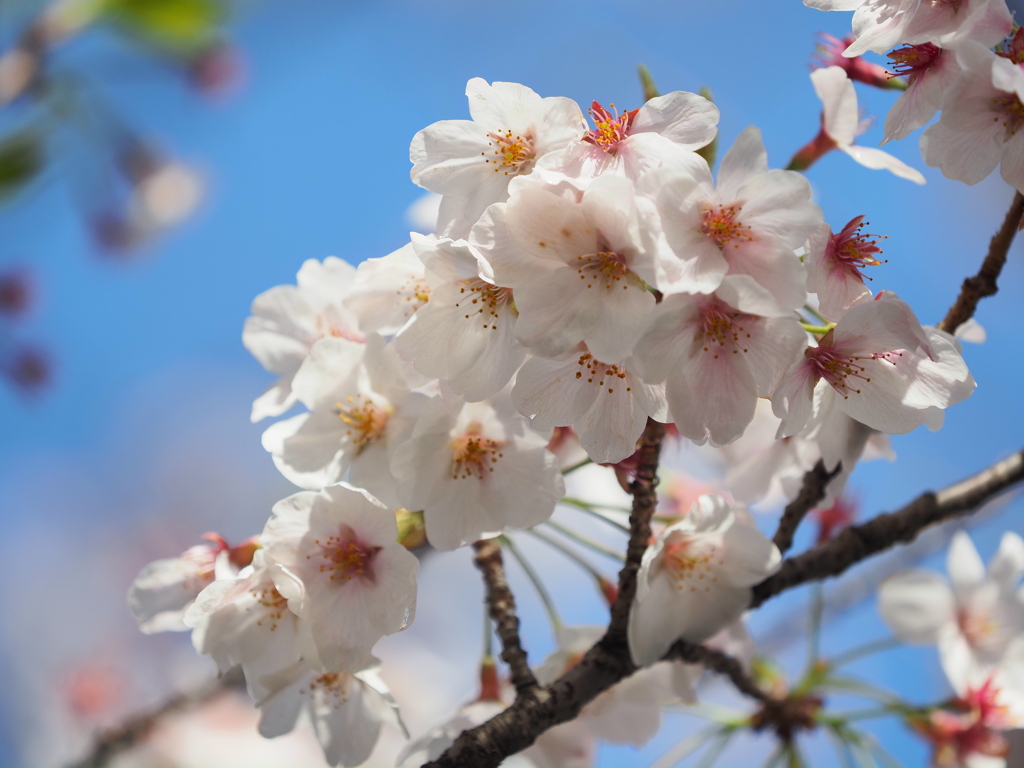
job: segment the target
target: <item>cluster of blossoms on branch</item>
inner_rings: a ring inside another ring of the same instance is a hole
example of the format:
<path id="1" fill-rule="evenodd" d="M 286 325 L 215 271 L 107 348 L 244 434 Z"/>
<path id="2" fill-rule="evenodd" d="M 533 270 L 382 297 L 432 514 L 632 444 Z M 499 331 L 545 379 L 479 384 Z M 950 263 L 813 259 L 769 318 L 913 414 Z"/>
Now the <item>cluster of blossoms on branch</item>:
<path id="1" fill-rule="evenodd" d="M 628 621 L 629 654 L 641 671 L 601 694 L 576 720 L 549 730 L 515 760 L 531 766 L 589 766 L 595 740 L 643 744 L 657 730 L 663 705 L 694 701 L 699 668 L 670 657 L 675 642 L 707 643 L 749 662 L 753 652 L 741 621 L 755 586 L 780 569 L 781 547 L 764 536 L 744 505 L 797 495 L 803 475 L 819 465 L 829 480 L 821 506 L 833 509 L 857 461 L 887 450 L 887 435 L 941 427 L 945 409 L 971 396 L 975 386 L 955 336 L 920 322 L 911 307 L 890 290 L 872 290 L 866 271 L 881 264 L 880 236 L 865 233 L 862 215 L 839 227 L 827 224 L 801 171 L 828 149 L 839 148 L 862 164 L 923 183 L 919 173 L 885 152 L 853 144 L 862 127 L 852 79 L 867 66 L 855 59 L 811 74 L 824 106 L 821 134 L 784 169 L 772 169 L 758 128 L 744 129 L 713 172 L 719 109 L 704 95 L 673 91 L 624 112 L 593 102 L 587 118 L 572 99 L 540 96 L 523 85 L 474 79 L 466 86 L 471 119 L 439 121 L 416 134 L 411 144 L 412 181 L 441 197 L 435 235 L 415 235 L 396 252 L 352 266 L 336 257 L 303 263 L 295 283 L 257 296 L 242 337 L 247 348 L 278 380 L 252 404 L 254 422 L 303 408 L 266 428 L 262 442 L 283 475 L 304 490 L 276 504 L 262 534 L 234 548 L 218 536 L 174 559 L 154 562 L 138 577 L 129 599 L 144 631 L 191 628 L 194 646 L 225 670 L 241 666 L 266 737 L 286 733 L 302 715 L 313 722 L 329 763 L 354 766 L 368 760 L 384 722 L 402 727 L 397 703 L 376 673 L 375 643 L 409 626 L 415 615 L 419 546 L 449 551 L 494 539 L 513 548 L 509 532 L 545 524 L 565 495 L 566 476 L 584 463 L 609 465 L 627 488 L 637 470 L 638 442 L 652 421 L 667 424 L 678 438 L 719 451 L 732 465 L 720 487 L 661 517 L 639 565 Z M 898 576 L 882 587 L 882 612 L 902 641 L 938 643 L 958 699 L 906 718 L 935 742 L 941 765 L 961 765 L 968 754 L 1006 754 L 998 730 L 1022 722 L 1015 701 L 1024 699 L 1024 604 L 1014 590 L 1024 568 L 1024 544 L 1010 535 L 986 574 L 967 539 L 957 538 L 951 556 L 952 589 L 925 573 Z M 1006 151 L 1003 174 L 1011 182 L 1017 122 L 1020 36 L 994 54 L 990 48 L 1012 31 L 1003 1 L 807 0 L 818 8 L 856 10 L 850 55 L 907 44 L 890 54 L 907 85 L 886 122 L 886 139 L 901 138 L 942 109 L 942 119 L 924 134 L 925 159 L 953 176 L 982 122 L 968 89 L 990 77 L 985 148 Z M 411 743 L 400 764 L 413 767 L 438 758 L 461 732 L 503 711 L 515 695 L 490 663 L 483 667 L 481 695 L 440 728 Z M 602 628 L 561 627 L 557 652 L 534 672 L 542 686 L 570 670 L 602 635 Z M 616 587 L 599 578 L 610 604 Z"/>

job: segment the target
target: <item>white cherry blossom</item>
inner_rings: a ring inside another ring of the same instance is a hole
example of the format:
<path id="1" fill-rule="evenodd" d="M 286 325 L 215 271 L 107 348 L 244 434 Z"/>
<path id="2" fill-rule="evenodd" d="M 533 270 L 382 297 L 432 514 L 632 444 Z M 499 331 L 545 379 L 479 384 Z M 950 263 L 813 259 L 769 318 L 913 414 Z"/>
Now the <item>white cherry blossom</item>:
<path id="1" fill-rule="evenodd" d="M 748 126 L 723 158 L 716 185 L 706 164 L 686 171 L 671 168 L 654 171 L 637 186 L 656 201 L 667 248 L 659 249 L 654 285 L 664 293 L 710 293 L 718 288 L 726 274 L 749 274 L 787 308 L 801 307 L 806 298 L 804 270 L 795 253 L 822 221 L 821 211 L 811 200 L 811 187 L 802 173 L 770 169 L 759 129 Z"/>
<path id="2" fill-rule="evenodd" d="M 512 399 L 520 413 L 530 417 L 535 428 L 545 430 L 560 426 L 573 426 L 582 446 L 593 461 L 600 463 L 618 462 L 633 454 L 649 417 L 659 421 L 668 421 L 664 385 L 648 385 L 638 375 L 632 358 L 613 364 L 602 362 L 584 346 L 580 346 L 557 358 L 532 357 L 519 370 L 512 392 Z"/>
<path id="3" fill-rule="evenodd" d="M 792 312 L 781 307 L 748 275 L 727 276 L 716 293 L 708 294 L 678 294 L 667 296 L 657 307 L 650 326 L 636 348 L 635 359 L 646 383 L 664 383 L 671 418 L 681 434 L 699 444 L 724 445 L 740 437 L 753 418 L 758 397 L 768 397 L 790 365 L 796 361 L 805 347 L 807 335 Z"/>
<path id="4" fill-rule="evenodd" d="M 815 148 L 814 154 L 819 155 L 831 149 L 838 149 L 866 168 L 887 170 L 899 177 L 921 184 L 926 181 L 920 172 L 880 149 L 855 145 L 854 140 L 867 126 L 861 123 L 856 92 L 853 83 L 843 69 L 837 65 L 812 71 L 811 77 L 814 88 L 823 105 L 821 133 L 812 144 Z"/>
<path id="5" fill-rule="evenodd" d="M 282 414 L 296 404 L 297 398 L 291 387 L 292 379 L 316 342 L 325 337 L 340 338 L 359 344 L 366 338 L 359 328 L 357 316 L 343 304 L 353 288 L 356 269 L 339 258 L 329 257 L 321 263 L 312 259 L 306 261 L 297 274 L 297 286 L 278 286 L 259 295 L 254 301 L 243 331 L 243 344 L 267 370 L 280 376 L 279 380 L 253 403 L 252 421 Z"/>
<path id="6" fill-rule="evenodd" d="M 986 569 L 968 535 L 961 530 L 952 538 L 947 559 L 948 580 L 931 571 L 917 569 L 896 574 L 885 581 L 879 589 L 879 609 L 883 618 L 900 640 L 906 643 L 937 646 L 944 671 L 957 692 L 963 694 L 969 686 L 982 683 L 1003 665 L 1011 649 L 1016 653 L 1014 642 L 1024 635 L 1024 605 L 1017 591 L 1024 569 L 1024 541 L 1015 533 L 1005 532 L 998 550 Z"/>
<path id="7" fill-rule="evenodd" d="M 263 435 L 263 446 L 272 454 L 275 464 L 285 477 L 301 487 L 316 490 L 340 481 L 348 475 L 352 483 L 367 490 L 392 507 L 398 506 L 389 465 L 391 452 L 409 433 L 425 398 L 409 388 L 394 349 L 374 334 L 364 346 L 341 339 L 324 339 L 316 344 L 293 381 L 293 390 L 310 411 L 272 425 Z"/>
<path id="8" fill-rule="evenodd" d="M 808 240 L 804 261 L 808 275 L 807 289 L 818 295 L 818 311 L 829 320 L 837 320 L 851 307 L 871 300 L 874 296 L 864 282 L 866 278 L 862 271 L 865 267 L 876 266 L 882 263 L 876 256 L 883 252 L 878 246 L 879 236 L 863 233 L 864 215 L 853 218 L 839 233 L 833 233 L 828 225 L 824 224 L 815 231 Z"/>
<path id="9" fill-rule="evenodd" d="M 445 381 L 452 391 L 472 402 L 480 401 L 495 394 L 505 387 L 527 354 L 515 336 L 517 314 L 511 289 L 498 286 L 485 276 L 491 272 L 473 247 L 463 241 L 439 240 L 435 238 L 414 238 L 414 245 L 427 267 L 427 277 L 431 285 L 431 300 L 401 332 L 395 342 L 397 352 L 423 375 Z"/>
<path id="10" fill-rule="evenodd" d="M 705 495 L 700 497 L 683 520 L 666 528 L 645 552 L 637 578 L 637 592 L 630 614 L 628 632 L 630 649 L 635 663 L 646 666 L 656 663 L 678 638 L 697 643 L 706 640 L 739 618 L 749 605 L 752 587 L 773 573 L 782 561 L 778 548 L 761 533 L 745 511 L 735 510 L 720 496 Z"/>
<path id="11" fill-rule="evenodd" d="M 936 409 L 944 409 L 967 398 L 973 391 L 975 383 L 960 354 L 958 343 L 948 334 L 922 328 L 908 305 L 890 292 L 882 292 L 874 301 L 852 307 L 818 343 L 805 351 L 804 358 L 790 368 L 772 396 L 774 413 L 782 419 L 779 436 L 795 435 L 802 430 L 812 416 L 815 386 L 822 380 L 834 391 L 834 405 L 849 417 L 888 434 L 903 434 L 936 418 Z"/>
<path id="12" fill-rule="evenodd" d="M 921 2 L 906 30 L 904 43 L 917 44 L 929 42 L 945 48 L 955 48 L 967 41 L 976 42 L 986 47 L 995 46 L 1013 31 L 1013 18 L 1005 0 L 955 0 L 955 2 Z"/>
<path id="13" fill-rule="evenodd" d="M 359 671 L 372 664 L 371 648 L 382 636 L 403 630 L 411 621 L 415 610 L 417 558 L 397 543 L 398 532 L 395 515 L 366 492 L 343 483 L 328 487 L 319 493 L 299 492 L 277 503 L 262 535 L 268 566 L 277 589 L 288 601 L 288 607 L 309 625 L 321 669 L 328 671 Z"/>
<path id="14" fill-rule="evenodd" d="M 568 181 L 552 185 L 533 179 L 515 183 L 508 204 L 492 206 L 469 236 L 493 272 L 494 283 L 513 289 L 517 311 L 516 334 L 522 344 L 541 354 L 551 356 L 562 354 L 583 340 L 600 358 L 616 363 L 629 355 L 655 305 L 655 298 L 644 286 L 654 280 L 652 249 L 655 243 L 648 233 L 653 210 L 648 201 L 636 197 L 632 184 L 622 177 L 606 176 L 596 179 L 584 192 Z"/>
<path id="15" fill-rule="evenodd" d="M 528 528 L 548 519 L 565 490 L 555 456 L 546 449 L 548 438 L 533 430 L 528 421 L 515 411 L 504 392 L 489 400 L 473 403 L 436 397 L 425 407 L 411 435 L 392 454 L 391 469 L 397 481 L 399 497 L 407 509 L 423 510 L 427 538 L 436 549 L 452 550 L 477 540 L 499 534 L 505 527 Z"/>
<path id="16" fill-rule="evenodd" d="M 998 166 L 1005 181 L 1018 190 L 1024 190 L 1024 106 L 1024 73 L 1017 62 L 998 56 L 977 43 L 966 43 L 956 53 L 963 70 L 947 93 L 939 121 L 927 129 L 921 137 L 921 149 L 925 162 L 930 166 L 939 168 L 948 177 L 973 185 L 984 179 Z"/>
<path id="17" fill-rule="evenodd" d="M 855 40 L 843 54 L 848 57 L 858 56 L 870 50 L 881 54 L 903 41 L 907 29 L 920 5 L 920 0 L 803 0 L 806 6 L 827 11 L 854 11 L 852 26 Z"/>
<path id="18" fill-rule="evenodd" d="M 586 123 L 578 105 L 570 99 L 562 97 L 543 98 L 527 87 L 516 83 L 496 82 L 489 84 L 481 78 L 472 78 L 466 88 L 472 120 L 446 120 L 435 123 L 416 134 L 410 148 L 410 158 L 414 165 L 411 174 L 413 182 L 442 196 L 436 228 L 441 235 L 456 238 L 464 237 L 489 205 L 507 199 L 509 182 L 517 176 L 530 173 L 539 158 L 576 142 L 585 135 Z"/>
<path id="19" fill-rule="evenodd" d="M 634 181 L 651 169 L 668 165 L 688 167 L 705 163 L 695 152 L 715 139 L 720 112 L 711 101 L 698 94 L 675 91 L 651 99 L 639 108 L 618 114 L 613 105 L 611 112 L 594 100 L 589 111 L 596 127 L 562 151 L 545 156 L 538 165 L 543 169 L 555 171 L 585 182 L 603 175 L 620 174 Z"/>
<path id="20" fill-rule="evenodd" d="M 311 723 L 322 748 L 328 765 L 353 768 L 366 762 L 378 741 L 383 723 L 392 723 L 402 728 L 397 705 L 388 688 L 373 669 L 365 669 L 354 674 L 346 672 L 323 672 L 311 668 L 300 661 L 288 669 L 267 678 L 263 682 L 272 693 L 257 702 L 261 712 L 258 732 L 266 738 L 281 736 L 292 731 L 302 716 Z"/>
<path id="21" fill-rule="evenodd" d="M 242 666 L 251 696 L 258 700 L 272 692 L 263 688 L 261 682 L 265 677 L 288 669 L 312 650 L 307 628 L 289 608 L 287 599 L 279 592 L 264 559 L 264 551 L 255 552 L 252 567 L 235 578 L 215 581 L 203 590 L 184 617 L 184 623 L 193 629 L 192 642 L 198 653 L 211 656 L 222 674 L 238 664 Z M 287 574 L 280 574 L 280 578 L 288 578 Z"/>
<path id="22" fill-rule="evenodd" d="M 430 296 L 430 290 L 424 271 L 424 266 L 413 245 L 409 243 L 388 255 L 377 259 L 367 259 L 359 264 L 349 294 L 343 304 L 357 316 L 361 330 L 367 333 L 377 333 L 387 336 L 397 333 L 417 310 L 426 304 Z"/>

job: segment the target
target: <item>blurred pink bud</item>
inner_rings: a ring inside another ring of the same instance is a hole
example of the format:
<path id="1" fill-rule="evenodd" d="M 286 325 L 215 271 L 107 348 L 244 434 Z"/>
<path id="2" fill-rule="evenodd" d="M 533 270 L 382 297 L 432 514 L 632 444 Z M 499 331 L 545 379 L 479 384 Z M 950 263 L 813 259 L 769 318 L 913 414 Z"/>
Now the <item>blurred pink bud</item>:
<path id="1" fill-rule="evenodd" d="M 881 89 L 906 89 L 906 83 L 895 79 L 894 75 L 880 65 L 869 62 L 860 56 L 852 57 L 844 57 L 843 52 L 856 39 L 851 36 L 846 37 L 841 40 L 827 33 L 819 33 L 817 45 L 811 61 L 811 70 L 833 66 L 838 66 L 846 71 L 849 78 Z"/>
<path id="2" fill-rule="evenodd" d="M 101 665 L 87 663 L 72 671 L 64 683 L 64 691 L 69 709 L 75 716 L 85 719 L 96 719 L 111 709 L 121 698 L 125 689 L 123 677 L 115 670 Z"/>
<path id="3" fill-rule="evenodd" d="M 848 497 L 840 496 L 831 507 L 814 511 L 813 515 L 818 525 L 817 543 L 820 544 L 828 540 L 838 532 L 848 527 L 856 519 L 859 505 L 858 501 Z"/>
<path id="4" fill-rule="evenodd" d="M 0 315 L 9 318 L 20 317 L 28 312 L 34 300 L 34 292 L 32 283 L 27 273 L 21 269 L 12 269 L 5 272 L 0 273 Z"/>
<path id="5" fill-rule="evenodd" d="M 40 350 L 30 347 L 26 347 L 16 350 L 0 362 L 3 374 L 7 376 L 10 381 L 26 393 L 35 394 L 47 384 L 51 377 L 51 367 L 48 359 Z"/>
<path id="6" fill-rule="evenodd" d="M 241 89 L 246 79 L 246 65 L 240 49 L 227 43 L 219 43 L 202 51 L 188 62 L 188 74 L 193 85 L 203 94 L 211 96 L 223 96 L 230 95 Z"/>

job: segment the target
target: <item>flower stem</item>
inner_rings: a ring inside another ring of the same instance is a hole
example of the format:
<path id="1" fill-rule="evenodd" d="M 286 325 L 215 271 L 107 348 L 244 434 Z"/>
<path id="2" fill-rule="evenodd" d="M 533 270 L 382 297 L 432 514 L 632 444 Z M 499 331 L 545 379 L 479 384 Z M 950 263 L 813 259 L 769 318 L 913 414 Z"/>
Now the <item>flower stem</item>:
<path id="1" fill-rule="evenodd" d="M 519 548 L 510 537 L 502 535 L 500 539 L 502 543 L 514 557 L 534 587 L 543 604 L 553 629 L 556 633 L 562 628 L 563 623 L 552 598 L 549 592 L 532 565 L 528 562 Z"/>
<path id="2" fill-rule="evenodd" d="M 571 473 L 594 462 L 589 457 L 566 468 L 562 472 L 563 476 Z"/>
<path id="3" fill-rule="evenodd" d="M 629 533 L 629 527 L 617 520 L 601 511 L 602 505 L 594 504 L 570 497 L 563 497 L 560 503 L 568 505 L 583 511 L 608 524 L 613 526 L 626 533 Z M 604 506 L 603 509 L 625 512 L 629 512 L 629 509 L 608 506 Z"/>
<path id="4" fill-rule="evenodd" d="M 552 520 L 543 523 L 576 542 L 598 553 L 614 559 L 621 562 L 625 559 L 624 555 L 614 550 L 588 538 Z"/>
<path id="5" fill-rule="evenodd" d="M 856 647 L 836 656 L 829 661 L 829 666 L 834 669 L 856 660 L 870 655 L 900 646 L 899 640 L 894 637 L 886 637 Z"/>
<path id="6" fill-rule="evenodd" d="M 533 528 L 526 531 L 528 533 L 545 542 L 557 550 L 584 569 L 597 580 L 605 579 L 606 577 L 594 566 L 588 561 L 569 547 L 564 544 L 554 537 L 540 530 Z"/>
<path id="7" fill-rule="evenodd" d="M 831 324 L 818 326 L 801 322 L 801 326 L 808 332 L 818 335 L 823 335 L 832 329 L 835 326 Z"/>

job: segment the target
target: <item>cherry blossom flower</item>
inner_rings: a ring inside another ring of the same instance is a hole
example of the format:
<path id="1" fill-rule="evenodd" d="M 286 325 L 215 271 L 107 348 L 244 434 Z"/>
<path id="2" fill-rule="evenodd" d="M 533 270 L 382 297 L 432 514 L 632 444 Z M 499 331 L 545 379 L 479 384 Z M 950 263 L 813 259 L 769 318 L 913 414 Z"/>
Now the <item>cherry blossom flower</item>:
<path id="1" fill-rule="evenodd" d="M 427 268 L 427 275 L 431 285 L 431 301 L 396 338 L 396 351 L 423 375 L 442 380 L 457 394 L 472 402 L 479 401 L 496 394 L 507 384 L 524 359 L 526 353 L 517 340 L 515 333 L 517 313 L 511 289 L 500 287 L 484 277 L 490 270 L 472 247 L 463 241 L 439 240 L 435 238 L 414 238 L 417 249 Z"/>
<path id="2" fill-rule="evenodd" d="M 853 11 L 852 28 L 855 41 L 845 50 L 845 55 L 849 57 L 859 56 L 868 51 L 882 53 L 902 42 L 907 28 L 917 11 L 920 4 L 919 0 L 803 0 L 806 6 L 826 11 Z"/>
<path id="3" fill-rule="evenodd" d="M 661 710 L 666 706 L 679 703 L 696 704 L 695 685 L 701 674 L 701 668 L 674 661 L 657 662 L 657 663 L 632 675 L 604 692 L 583 708 L 578 717 L 580 722 L 598 739 L 611 743 L 643 746 L 661 729 Z M 546 658 L 536 672 L 540 685 L 548 685 L 579 663 L 583 656 L 605 633 L 607 627 L 592 625 L 562 627 L 557 632 L 558 649 Z"/>
<path id="4" fill-rule="evenodd" d="M 638 575 L 637 593 L 631 610 L 628 631 L 630 649 L 635 663 L 646 666 L 659 661 L 677 639 L 701 643 L 740 617 L 749 605 L 752 587 L 774 572 L 782 561 L 778 548 L 761 533 L 745 511 L 735 510 L 721 497 L 706 494 L 696 502 L 686 518 L 664 530 L 644 555 Z"/>
<path id="5" fill-rule="evenodd" d="M 372 663 L 371 648 L 382 636 L 403 630 L 411 621 L 415 610 L 417 558 L 396 542 L 398 532 L 395 515 L 366 492 L 343 483 L 325 488 L 321 493 L 299 492 L 277 503 L 262 535 L 271 575 L 280 594 L 288 600 L 288 607 L 309 625 L 320 668 L 329 671 L 361 671 Z"/>
<path id="6" fill-rule="evenodd" d="M 948 581 L 932 571 L 917 569 L 896 574 L 885 581 L 879 589 L 879 612 L 898 638 L 908 644 L 937 646 L 944 671 L 958 693 L 963 694 L 972 686 L 982 683 L 1003 664 L 1014 641 L 1024 633 L 1024 605 L 1016 591 L 1024 570 L 1024 541 L 1011 531 L 1004 534 L 999 549 L 986 569 L 968 535 L 960 530 L 952 538 L 947 559 Z"/>
<path id="7" fill-rule="evenodd" d="M 958 343 L 948 334 L 922 328 L 908 305 L 890 292 L 881 292 L 874 301 L 856 306 L 845 313 L 836 326 L 820 339 L 817 346 L 805 349 L 804 358 L 789 369 L 771 397 L 775 414 L 781 418 L 779 437 L 798 434 L 808 422 L 814 410 L 815 387 L 822 380 L 830 387 L 833 400 L 822 406 L 820 411 L 829 411 L 833 405 L 852 419 L 888 434 L 902 434 L 935 419 L 935 409 L 944 409 L 965 399 L 974 391 L 975 383 L 960 354 Z"/>
<path id="8" fill-rule="evenodd" d="M 398 483 L 398 495 L 407 509 L 423 509 L 427 538 L 433 547 L 450 551 L 477 540 L 498 534 L 507 527 L 528 528 L 548 519 L 565 490 L 555 456 L 546 449 L 548 438 L 533 430 L 527 420 L 515 412 L 506 393 L 477 404 L 435 397 L 424 409 L 409 437 L 392 454 L 391 469 Z"/>
<path id="9" fill-rule="evenodd" d="M 264 681 L 272 693 L 258 702 L 261 712 L 259 731 L 263 737 L 272 738 L 291 732 L 302 715 L 312 723 L 328 765 L 349 768 L 366 763 L 378 741 L 383 723 L 401 724 L 396 703 L 389 690 L 373 669 L 365 669 L 355 673 L 341 672 L 323 672 L 310 668 L 301 661 Z"/>
<path id="10" fill-rule="evenodd" d="M 365 336 L 359 329 L 356 315 L 343 304 L 351 291 L 356 271 L 352 266 L 335 257 L 329 257 L 321 263 L 311 259 L 304 263 L 297 276 L 297 286 L 278 286 L 259 295 L 254 301 L 243 331 L 243 344 L 266 369 L 280 376 L 279 380 L 253 403 L 252 421 L 279 415 L 290 409 L 298 401 L 290 383 L 315 342 L 326 337 L 340 338 L 356 343 L 363 343 Z"/>
<path id="11" fill-rule="evenodd" d="M 681 434 L 700 445 L 710 440 L 713 445 L 724 445 L 740 437 L 753 418 L 758 397 L 768 397 L 805 347 L 807 335 L 791 312 L 781 307 L 748 275 L 728 275 L 714 294 L 678 294 L 667 296 L 657 307 L 649 328 L 637 346 L 635 358 L 646 383 L 666 383 L 666 395 L 672 420 Z"/>
<path id="12" fill-rule="evenodd" d="M 636 197 L 631 182 L 615 175 L 596 178 L 584 193 L 567 181 L 552 186 L 535 180 L 516 182 L 509 203 L 491 207 L 469 237 L 492 270 L 494 283 L 513 289 L 518 316 L 515 332 L 521 343 L 544 356 L 561 355 L 583 340 L 597 356 L 614 363 L 629 355 L 644 329 L 656 301 L 644 284 L 654 282 L 652 240 L 648 233 L 652 211 L 647 201 Z"/>
<path id="13" fill-rule="evenodd" d="M 927 42 L 917 45 L 900 47 L 886 54 L 892 62 L 894 73 L 907 78 L 907 89 L 891 107 L 884 124 L 884 137 L 881 144 L 904 138 L 913 131 L 929 122 L 941 106 L 946 93 L 956 80 L 961 71 L 955 52 Z"/>
<path id="14" fill-rule="evenodd" d="M 254 555 L 252 566 L 236 578 L 218 580 L 206 587 L 186 613 L 184 623 L 193 629 L 192 640 L 197 652 L 211 656 L 222 673 L 241 664 L 251 696 L 258 700 L 270 693 L 261 685 L 264 678 L 287 669 L 300 660 L 311 648 L 308 629 L 289 608 L 287 599 L 279 592 L 264 559 L 265 553 L 261 550 Z M 289 578 L 287 574 L 281 573 L 279 578 Z"/>
<path id="15" fill-rule="evenodd" d="M 182 620 L 198 595 L 217 579 L 233 578 L 238 570 L 250 564 L 257 544 L 251 539 L 231 548 L 219 534 L 209 533 L 204 536 L 210 543 L 193 546 L 178 557 L 158 560 L 146 565 L 134 580 L 128 596 L 129 607 L 136 619 L 142 632 L 184 631 L 189 628 Z"/>
<path id="16" fill-rule="evenodd" d="M 495 82 L 490 85 L 480 77 L 468 81 L 466 91 L 472 120 L 448 120 L 435 123 L 416 134 L 410 148 L 410 158 L 414 165 L 410 175 L 415 184 L 442 195 L 437 227 L 439 235 L 456 238 L 464 237 L 489 205 L 507 199 L 509 182 L 517 176 L 530 173 L 539 158 L 570 145 L 585 136 L 586 124 L 578 105 L 570 99 L 562 97 L 543 98 L 527 87 L 516 83 Z"/>
<path id="17" fill-rule="evenodd" d="M 411 242 L 387 256 L 377 259 L 367 259 L 359 264 L 350 292 L 343 304 L 357 315 L 360 328 L 366 333 L 375 332 L 386 336 L 396 334 L 417 310 L 427 303 L 430 293 L 423 264 Z"/>
<path id="18" fill-rule="evenodd" d="M 601 361 L 581 344 L 577 349 L 553 359 L 534 357 L 527 361 L 518 373 L 512 392 L 512 399 L 520 413 L 530 417 L 535 428 L 545 430 L 558 426 L 572 426 L 590 458 L 599 463 L 615 463 L 632 455 L 649 417 L 662 422 L 667 420 L 664 386 L 646 384 L 638 375 L 632 359 L 611 365 Z"/>
<path id="19" fill-rule="evenodd" d="M 812 72 L 811 77 L 816 93 L 823 102 L 822 125 L 818 136 L 796 154 L 789 168 L 802 170 L 808 167 L 824 154 L 833 149 L 839 149 L 865 167 L 872 169 L 885 169 L 897 176 L 923 185 L 926 181 L 920 172 L 880 149 L 854 145 L 855 138 L 868 127 L 860 121 L 856 92 L 853 83 L 841 67 L 829 67 Z"/>
<path id="20" fill-rule="evenodd" d="M 973 185 L 984 179 L 999 165 L 1004 181 L 1019 190 L 1024 189 L 1024 133 L 1020 130 L 1024 125 L 1024 73 L 1019 66 L 1021 62 L 997 56 L 977 43 L 966 43 L 956 52 L 962 71 L 947 92 L 939 121 L 928 128 L 921 137 L 921 149 L 924 160 L 930 166 L 939 168 L 948 177 Z"/>
<path id="21" fill-rule="evenodd" d="M 646 176 L 638 187 L 656 201 L 668 249 L 659 249 L 654 284 L 662 293 L 710 293 L 718 288 L 726 274 L 749 274 L 787 309 L 801 306 L 806 298 L 804 270 L 794 252 L 822 222 L 821 210 L 811 201 L 811 187 L 803 175 L 791 171 L 770 170 L 759 130 L 752 126 L 745 130 L 722 159 L 716 187 L 706 163 L 687 172 L 666 168 Z"/>
<path id="22" fill-rule="evenodd" d="M 861 270 L 884 263 L 876 257 L 883 252 L 877 245 L 884 237 L 862 232 L 865 216 L 854 217 L 840 232 L 834 234 L 828 224 L 823 224 L 809 238 L 804 261 L 808 275 L 807 287 L 810 292 L 816 293 L 819 301 L 818 311 L 826 318 L 835 321 L 853 306 L 869 301 L 874 297 L 863 281 L 866 277 Z"/>
<path id="23" fill-rule="evenodd" d="M 977 687 L 969 687 L 965 694 L 924 714 L 913 714 L 908 717 L 909 725 L 933 745 L 932 765 L 938 768 L 997 768 L 1006 764 L 1005 759 L 1010 749 L 1009 743 L 1001 732 L 1016 724 L 1001 701 L 1003 693 L 991 679 Z"/>
<path id="24" fill-rule="evenodd" d="M 709 144 L 716 137 L 720 111 L 709 99 L 694 93 L 675 91 L 650 99 L 639 108 L 619 114 L 613 104 L 611 112 L 594 100 L 589 112 L 596 127 L 562 151 L 547 156 L 538 163 L 542 169 L 553 170 L 581 180 L 589 180 L 605 174 L 621 174 L 635 181 L 647 171 L 666 165 L 694 166 L 704 162 L 694 151 Z"/>
<path id="25" fill-rule="evenodd" d="M 409 433 L 425 397 L 411 392 L 395 350 L 374 334 L 364 346 L 342 339 L 325 339 L 317 343 L 294 378 L 293 391 L 311 411 L 277 423 L 264 431 L 263 444 L 284 476 L 301 487 L 316 490 L 340 481 L 348 474 L 352 483 L 367 490 L 392 507 L 399 506 L 389 465 L 391 452 Z"/>

